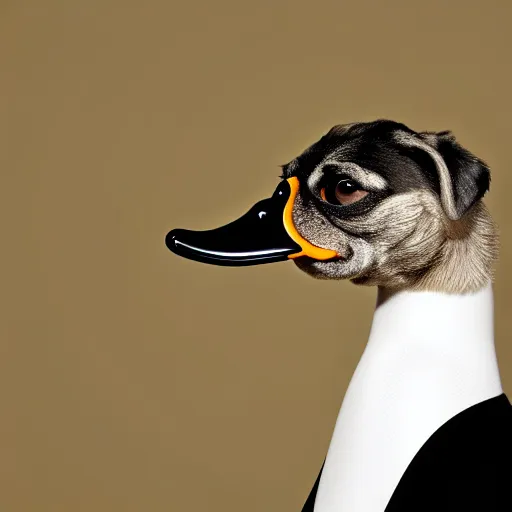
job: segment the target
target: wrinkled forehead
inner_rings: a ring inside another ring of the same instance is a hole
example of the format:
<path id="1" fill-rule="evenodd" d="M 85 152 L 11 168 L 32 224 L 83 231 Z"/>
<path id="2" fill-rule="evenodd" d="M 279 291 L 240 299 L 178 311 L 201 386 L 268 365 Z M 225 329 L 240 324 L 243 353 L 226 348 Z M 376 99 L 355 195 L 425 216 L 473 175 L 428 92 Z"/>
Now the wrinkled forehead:
<path id="1" fill-rule="evenodd" d="M 340 163 L 342 169 L 344 164 L 352 163 L 369 172 L 378 174 L 388 185 L 390 189 L 398 191 L 432 186 L 432 163 L 427 156 L 414 151 L 400 144 L 394 136 L 404 129 L 400 126 L 373 126 L 369 124 L 361 123 L 335 127 L 327 134 L 308 148 L 283 168 L 283 177 L 297 176 L 301 181 L 306 181 L 314 171 L 319 172 L 324 164 Z"/>

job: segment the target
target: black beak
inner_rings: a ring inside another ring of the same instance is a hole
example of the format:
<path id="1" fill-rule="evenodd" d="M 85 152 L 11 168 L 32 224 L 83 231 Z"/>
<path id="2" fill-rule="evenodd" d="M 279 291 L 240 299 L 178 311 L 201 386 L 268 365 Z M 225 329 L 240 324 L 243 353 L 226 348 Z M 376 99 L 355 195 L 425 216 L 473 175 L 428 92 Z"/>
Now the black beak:
<path id="1" fill-rule="evenodd" d="M 165 239 L 166 246 L 174 253 L 192 260 L 212 264 L 230 266 L 241 266 L 277 262 L 304 255 L 324 260 L 337 257 L 337 252 L 313 246 L 300 236 L 293 225 L 291 213 L 298 188 L 298 178 L 291 178 L 280 183 L 272 196 L 257 203 L 242 217 L 222 227 L 206 231 L 193 231 L 181 229 L 175 229 L 169 232 Z"/>

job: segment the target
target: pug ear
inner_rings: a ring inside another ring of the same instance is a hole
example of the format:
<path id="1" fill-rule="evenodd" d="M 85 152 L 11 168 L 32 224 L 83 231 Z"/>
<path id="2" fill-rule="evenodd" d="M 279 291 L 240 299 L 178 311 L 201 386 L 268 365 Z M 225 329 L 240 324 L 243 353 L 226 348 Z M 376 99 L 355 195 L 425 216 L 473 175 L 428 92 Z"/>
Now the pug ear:
<path id="1" fill-rule="evenodd" d="M 424 151 L 429 154 L 436 166 L 440 187 L 441 204 L 447 216 L 452 220 L 458 220 L 479 200 L 483 197 L 489 189 L 490 183 L 490 171 L 485 162 L 478 158 L 460 145 L 451 131 L 443 131 L 441 132 L 422 132 L 415 136 L 403 133 L 399 135 L 400 142 L 410 147 L 415 147 Z"/>

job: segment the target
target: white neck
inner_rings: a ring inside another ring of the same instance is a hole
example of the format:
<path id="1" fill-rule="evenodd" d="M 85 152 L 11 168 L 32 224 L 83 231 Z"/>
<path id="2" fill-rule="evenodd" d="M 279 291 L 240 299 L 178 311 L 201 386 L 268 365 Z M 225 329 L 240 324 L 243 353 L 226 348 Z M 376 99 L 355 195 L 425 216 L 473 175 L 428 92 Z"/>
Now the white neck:
<path id="1" fill-rule="evenodd" d="M 494 344 L 493 293 L 490 282 L 486 287 L 471 295 L 451 295 L 434 292 L 399 292 L 383 300 L 385 293 L 380 291 L 368 343 L 347 390 L 336 424 L 316 497 L 314 512 L 383 512 L 407 467 L 421 447 L 438 428 L 464 409 L 502 393 L 502 389 Z"/>

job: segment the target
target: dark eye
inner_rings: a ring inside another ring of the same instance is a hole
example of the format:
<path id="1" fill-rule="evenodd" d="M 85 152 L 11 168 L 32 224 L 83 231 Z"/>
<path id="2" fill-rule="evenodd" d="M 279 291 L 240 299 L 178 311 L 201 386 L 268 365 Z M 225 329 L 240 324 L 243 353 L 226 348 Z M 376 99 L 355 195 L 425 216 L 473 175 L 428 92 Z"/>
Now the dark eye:
<path id="1" fill-rule="evenodd" d="M 347 205 L 355 203 L 365 197 L 368 193 L 367 191 L 363 190 L 359 184 L 353 180 L 347 178 L 332 180 L 321 189 L 320 194 L 323 200 L 333 204 Z"/>

